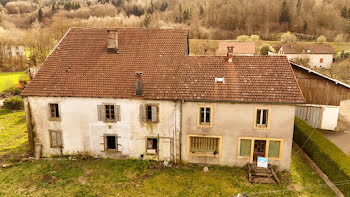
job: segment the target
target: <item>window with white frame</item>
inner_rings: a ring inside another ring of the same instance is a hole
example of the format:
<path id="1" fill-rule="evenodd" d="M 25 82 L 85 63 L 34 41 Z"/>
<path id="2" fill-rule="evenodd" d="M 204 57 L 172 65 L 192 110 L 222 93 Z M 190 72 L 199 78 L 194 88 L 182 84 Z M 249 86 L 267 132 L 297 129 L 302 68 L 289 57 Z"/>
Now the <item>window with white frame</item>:
<path id="1" fill-rule="evenodd" d="M 257 109 L 256 114 L 256 127 L 259 128 L 267 128 L 268 126 L 268 122 L 269 110 L 267 109 Z"/>
<path id="2" fill-rule="evenodd" d="M 200 125 L 210 125 L 211 117 L 211 108 L 209 107 L 200 107 Z"/>

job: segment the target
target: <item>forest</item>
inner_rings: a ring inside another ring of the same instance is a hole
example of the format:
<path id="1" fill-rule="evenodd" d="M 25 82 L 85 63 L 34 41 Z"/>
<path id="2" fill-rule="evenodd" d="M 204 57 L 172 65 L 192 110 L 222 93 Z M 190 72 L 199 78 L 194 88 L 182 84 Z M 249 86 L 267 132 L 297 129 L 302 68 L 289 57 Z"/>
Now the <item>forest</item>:
<path id="1" fill-rule="evenodd" d="M 39 0 L 24 1 L 8 0 L 0 0 L 0 71 L 15 71 L 22 70 L 31 66 L 39 66 L 45 59 L 55 45 L 70 27 L 132 27 L 155 28 L 189 28 L 189 39 L 205 39 L 220 40 L 227 39 L 232 40 L 243 35 L 258 35 L 260 40 L 273 41 L 279 41 L 283 33 L 291 31 L 298 41 L 315 41 L 319 36 L 323 36 L 327 41 L 336 42 L 350 42 L 350 0 L 235 0 Z M 25 54 L 14 57 L 6 54 L 11 46 L 22 46 Z"/>

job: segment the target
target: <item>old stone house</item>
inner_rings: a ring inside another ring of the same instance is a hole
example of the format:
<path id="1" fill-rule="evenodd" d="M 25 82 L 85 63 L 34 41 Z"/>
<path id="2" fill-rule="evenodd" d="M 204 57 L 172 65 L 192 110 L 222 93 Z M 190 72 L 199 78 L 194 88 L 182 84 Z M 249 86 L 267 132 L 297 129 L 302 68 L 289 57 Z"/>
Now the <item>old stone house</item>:
<path id="1" fill-rule="evenodd" d="M 41 156 L 46 157 L 62 154 L 86 153 L 98 157 L 128 157 L 187 162 L 242 166 L 249 162 L 254 162 L 258 156 L 269 157 L 270 163 L 278 165 L 284 169 L 288 169 L 290 164 L 295 105 L 304 102 L 304 98 L 298 85 L 292 69 L 286 57 L 233 56 L 233 49 L 229 48 L 226 56 L 189 56 L 188 50 L 187 29 L 148 29 L 130 28 L 108 29 L 84 28 L 72 28 L 66 34 L 45 61 L 36 76 L 23 91 L 31 149 L 41 147 Z"/>
<path id="2" fill-rule="evenodd" d="M 308 60 L 311 67 L 322 68 L 330 68 L 333 62 L 333 56 L 335 52 L 331 46 L 326 44 L 297 44 L 293 43 L 295 44 L 283 44 L 278 52 L 278 55 L 286 55 L 289 60 L 293 60 L 296 61 L 296 59 L 301 59 Z"/>

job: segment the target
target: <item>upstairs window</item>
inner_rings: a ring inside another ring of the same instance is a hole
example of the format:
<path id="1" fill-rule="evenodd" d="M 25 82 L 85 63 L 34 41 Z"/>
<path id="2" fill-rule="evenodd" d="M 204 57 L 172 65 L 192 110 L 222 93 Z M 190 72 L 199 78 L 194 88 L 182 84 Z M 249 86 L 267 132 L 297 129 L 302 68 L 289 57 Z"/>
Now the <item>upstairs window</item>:
<path id="1" fill-rule="evenodd" d="M 259 128 L 267 128 L 268 126 L 268 116 L 269 110 L 267 109 L 257 109 L 256 114 L 256 127 Z"/>
<path id="2" fill-rule="evenodd" d="M 212 111 L 211 107 L 200 107 L 199 112 L 199 125 L 204 126 L 209 126 L 211 125 Z"/>
<path id="3" fill-rule="evenodd" d="M 113 105 L 104 105 L 105 109 L 105 120 L 108 121 L 115 121 L 115 106 Z"/>
<path id="4" fill-rule="evenodd" d="M 59 109 L 59 107 L 57 103 L 51 103 L 50 105 L 49 103 L 50 111 L 50 118 L 60 118 Z"/>
<path id="5" fill-rule="evenodd" d="M 320 63 L 323 63 L 323 58 L 320 58 Z"/>
<path id="6" fill-rule="evenodd" d="M 98 121 L 109 122 L 114 122 L 121 121 L 120 106 L 121 105 L 109 104 L 104 104 L 102 105 L 98 105 L 97 107 L 98 117 Z"/>
<path id="7" fill-rule="evenodd" d="M 143 122 L 152 122 L 154 123 L 159 122 L 159 109 L 158 105 L 154 104 L 148 104 L 146 105 L 141 105 L 140 108 L 140 121 Z"/>

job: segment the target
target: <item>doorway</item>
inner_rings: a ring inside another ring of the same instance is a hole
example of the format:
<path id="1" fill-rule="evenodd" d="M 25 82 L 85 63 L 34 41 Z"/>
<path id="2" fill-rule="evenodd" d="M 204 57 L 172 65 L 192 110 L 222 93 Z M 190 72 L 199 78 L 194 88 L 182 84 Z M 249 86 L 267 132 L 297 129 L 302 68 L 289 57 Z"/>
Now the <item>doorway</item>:
<path id="1" fill-rule="evenodd" d="M 257 162 L 257 157 L 265 157 L 266 147 L 266 140 L 254 140 L 254 147 L 253 158 L 253 162 Z"/>

